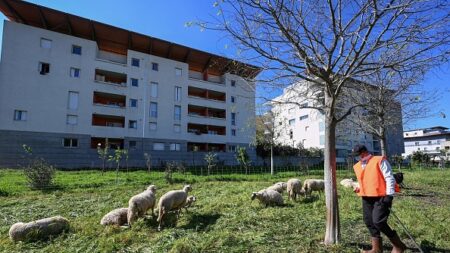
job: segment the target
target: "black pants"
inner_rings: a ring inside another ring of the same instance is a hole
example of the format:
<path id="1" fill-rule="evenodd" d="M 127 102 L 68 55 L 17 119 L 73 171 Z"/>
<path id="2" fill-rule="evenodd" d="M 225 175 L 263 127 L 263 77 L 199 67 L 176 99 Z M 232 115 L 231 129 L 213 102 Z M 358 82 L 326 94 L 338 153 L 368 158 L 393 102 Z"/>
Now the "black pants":
<path id="1" fill-rule="evenodd" d="M 380 231 L 382 232 L 389 238 L 393 237 L 396 233 L 388 226 L 387 222 L 390 212 L 389 206 L 383 202 L 383 197 L 362 197 L 363 213 L 364 222 L 368 228 L 370 233 L 372 237 L 381 237 Z"/>

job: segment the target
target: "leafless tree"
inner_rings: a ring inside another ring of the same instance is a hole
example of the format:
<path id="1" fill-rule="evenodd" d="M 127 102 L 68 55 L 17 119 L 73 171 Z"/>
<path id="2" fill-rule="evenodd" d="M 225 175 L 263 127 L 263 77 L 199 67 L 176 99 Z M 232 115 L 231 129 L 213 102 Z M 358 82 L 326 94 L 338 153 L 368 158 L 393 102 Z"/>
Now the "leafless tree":
<path id="1" fill-rule="evenodd" d="M 358 104 L 342 109 L 336 108 L 340 97 L 352 79 L 361 80 L 381 70 L 388 69 L 402 73 L 410 71 L 420 64 L 443 61 L 448 57 L 449 30 L 449 1 L 443 0 L 223 0 L 215 3 L 218 13 L 217 20 L 210 22 L 198 22 L 204 28 L 215 29 L 225 31 L 235 43 L 241 58 L 264 68 L 265 72 L 259 75 L 258 81 L 260 85 L 269 85 L 276 88 L 284 88 L 294 83 L 300 84 L 289 87 L 300 96 L 315 99 L 319 95 L 323 103 L 308 103 L 307 107 L 321 110 L 325 118 L 325 126 L 324 175 L 326 183 L 325 189 L 327 213 L 326 231 L 324 241 L 326 245 L 337 243 L 340 239 L 339 213 L 336 182 L 336 165 L 335 132 L 337 124 L 347 117 Z M 304 102 L 294 101 L 278 101 L 296 104 L 301 107 Z"/>

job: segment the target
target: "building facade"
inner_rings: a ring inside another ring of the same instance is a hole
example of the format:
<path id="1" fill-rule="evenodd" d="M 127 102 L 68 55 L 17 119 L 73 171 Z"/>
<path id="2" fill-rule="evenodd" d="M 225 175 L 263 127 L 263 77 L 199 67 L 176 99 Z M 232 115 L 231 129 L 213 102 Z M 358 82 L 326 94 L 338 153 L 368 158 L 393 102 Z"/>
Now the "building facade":
<path id="1" fill-rule="evenodd" d="M 248 147 L 255 134 L 254 124 L 248 124 L 255 118 L 253 82 L 248 81 L 260 72 L 258 68 L 208 53 L 118 28 L 22 1 L 8 0 L 1 3 L 0 8 L 10 21 L 4 21 L 0 73 L 0 166 L 16 166 L 23 155 L 22 144 L 30 146 L 35 154 L 60 167 L 99 167 L 100 163 L 97 153 L 97 147 L 106 147 L 128 149 L 130 166 L 144 166 L 144 153 L 150 154 L 155 165 L 165 161 L 179 161 L 188 165 L 203 162 L 202 152 L 218 152 L 220 160 L 227 164 L 235 163 L 234 152 L 237 146 Z M 41 13 L 43 19 L 34 20 L 36 13 Z M 55 22 L 63 22 L 58 28 Z"/>
<path id="2" fill-rule="evenodd" d="M 450 132 L 448 128 L 440 126 L 436 126 L 434 127 L 417 129 L 406 131 L 403 134 L 405 146 L 405 153 L 402 155 L 406 157 L 418 151 L 428 154 L 433 157 L 434 156 L 440 156 L 442 151 L 446 153 L 449 150 Z"/>

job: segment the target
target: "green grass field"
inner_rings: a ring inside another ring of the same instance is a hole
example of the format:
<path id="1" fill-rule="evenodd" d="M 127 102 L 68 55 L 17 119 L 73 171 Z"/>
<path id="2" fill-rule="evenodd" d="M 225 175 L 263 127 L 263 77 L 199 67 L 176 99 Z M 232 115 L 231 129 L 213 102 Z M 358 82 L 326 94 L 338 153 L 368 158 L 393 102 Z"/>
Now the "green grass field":
<path id="1" fill-rule="evenodd" d="M 56 188 L 46 191 L 37 191 L 29 190 L 24 177 L 21 171 L 2 169 L 0 173 L 0 252 L 357 252 L 362 245 L 367 246 L 370 238 L 362 220 L 361 201 L 350 189 L 345 189 L 339 186 L 339 195 L 342 241 L 338 246 L 326 247 L 321 244 L 325 228 L 325 211 L 324 196 L 315 195 L 307 199 L 302 198 L 297 202 L 289 202 L 283 207 L 262 208 L 256 200 L 251 203 L 250 196 L 252 191 L 257 191 L 279 181 L 284 181 L 292 177 L 296 177 L 302 180 L 308 178 L 322 178 L 322 171 L 309 172 L 309 175 L 297 175 L 293 173 L 280 173 L 273 177 L 269 175 L 251 175 L 201 176 L 174 174 L 174 184 L 170 185 L 165 182 L 163 173 L 159 172 L 148 173 L 141 171 L 120 174 L 117 185 L 114 172 L 108 172 L 103 176 L 99 171 L 57 172 L 55 180 Z M 426 252 L 450 252 L 450 170 L 406 170 L 405 175 L 405 183 L 408 188 L 395 198 L 393 207 L 395 212 Z M 99 224 L 101 217 L 112 209 L 127 206 L 128 199 L 133 195 L 143 190 L 150 183 L 158 186 L 158 197 L 168 190 L 180 189 L 185 182 L 191 184 L 197 201 L 188 214 L 184 212 L 178 221 L 171 214 L 163 231 L 157 232 L 157 222 L 150 217 L 139 220 L 133 228 L 111 227 L 104 227 Z M 8 230 L 13 223 L 20 221 L 26 222 L 55 215 L 61 215 L 71 220 L 71 231 L 51 240 L 31 243 L 12 243 L 8 237 Z M 396 229 L 409 247 L 415 246 L 392 216 L 389 223 Z M 338 181 L 353 174 L 346 171 L 338 171 Z M 388 250 L 389 244 L 385 239 L 385 249 Z"/>

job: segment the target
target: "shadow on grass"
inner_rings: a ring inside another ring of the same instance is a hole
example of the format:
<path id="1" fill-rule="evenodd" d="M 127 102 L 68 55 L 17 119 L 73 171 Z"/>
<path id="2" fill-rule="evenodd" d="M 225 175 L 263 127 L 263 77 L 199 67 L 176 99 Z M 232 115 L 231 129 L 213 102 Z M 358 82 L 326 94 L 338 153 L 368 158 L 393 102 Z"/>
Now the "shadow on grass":
<path id="1" fill-rule="evenodd" d="M 217 213 L 213 213 L 215 214 L 193 214 L 188 217 L 188 221 L 189 220 L 187 224 L 182 226 L 181 228 L 188 229 L 193 229 L 196 231 L 206 231 L 209 226 L 214 225 L 217 221 L 222 215 Z"/>
<path id="2" fill-rule="evenodd" d="M 36 190 L 43 192 L 41 193 L 47 193 L 45 194 L 52 193 L 58 191 L 63 191 L 67 188 L 66 187 L 59 185 L 55 185 L 57 184 L 50 186 L 49 187 L 41 188 L 33 189 Z"/>
<path id="3" fill-rule="evenodd" d="M 433 243 L 429 242 L 425 240 L 421 242 L 420 246 L 423 251 L 423 252 L 428 253 L 434 252 L 441 253 L 445 253 L 450 252 L 450 249 L 437 248 Z M 357 247 L 358 249 L 369 250 L 371 249 L 371 245 L 368 243 L 358 243 L 354 242 L 352 243 L 348 243 L 349 246 L 353 247 Z M 383 252 L 389 252 L 392 250 L 392 246 L 391 246 L 386 243 L 384 243 L 383 248 Z M 420 252 L 420 250 L 415 247 L 413 247 L 407 246 L 407 252 Z"/>
<path id="4" fill-rule="evenodd" d="M 0 189 L 0 197 L 6 197 L 10 196 L 10 193 L 2 189 Z"/>

